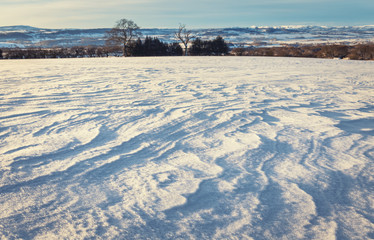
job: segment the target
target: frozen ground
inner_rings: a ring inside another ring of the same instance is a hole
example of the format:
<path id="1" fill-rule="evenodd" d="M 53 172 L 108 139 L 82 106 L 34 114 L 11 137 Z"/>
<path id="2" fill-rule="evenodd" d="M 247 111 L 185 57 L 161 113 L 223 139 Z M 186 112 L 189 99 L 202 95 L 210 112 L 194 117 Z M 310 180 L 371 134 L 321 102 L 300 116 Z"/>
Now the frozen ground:
<path id="1" fill-rule="evenodd" d="M 121 58 L 42 60 L 7 60 L 0 63 L 0 239 L 246 239 L 374 239 L 374 158 L 374 62 L 347 61 L 319 59 L 234 57 L 176 57 L 172 58 Z"/>

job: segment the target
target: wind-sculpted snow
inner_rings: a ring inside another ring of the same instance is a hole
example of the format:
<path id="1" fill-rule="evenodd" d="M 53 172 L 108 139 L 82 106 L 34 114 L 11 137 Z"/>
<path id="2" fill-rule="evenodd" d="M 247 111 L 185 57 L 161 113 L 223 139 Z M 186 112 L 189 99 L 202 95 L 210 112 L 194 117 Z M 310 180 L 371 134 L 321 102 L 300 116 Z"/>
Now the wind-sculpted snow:
<path id="1" fill-rule="evenodd" d="M 178 57 L 174 58 L 122 58 L 2 61 L 0 67 L 0 210 L 0 239 L 367 239 L 374 238 L 373 190 L 374 150 L 374 62 L 305 59 L 228 57 Z"/>

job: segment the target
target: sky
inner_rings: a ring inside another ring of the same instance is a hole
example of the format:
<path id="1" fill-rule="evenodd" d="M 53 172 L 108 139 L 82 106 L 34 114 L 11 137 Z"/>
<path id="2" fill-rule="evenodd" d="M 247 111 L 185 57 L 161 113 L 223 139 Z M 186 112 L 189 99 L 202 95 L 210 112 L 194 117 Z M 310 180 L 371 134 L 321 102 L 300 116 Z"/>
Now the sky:
<path id="1" fill-rule="evenodd" d="M 0 26 L 27 25 L 35 27 L 52 28 L 109 28 L 114 26 L 116 21 L 123 18 L 131 19 L 142 28 L 177 28 L 181 23 L 190 28 L 211 27 L 239 27 L 262 26 L 307 25 L 342 26 L 374 25 L 374 0 L 190 0 L 186 1 L 182 0 L 0 0 Z"/>

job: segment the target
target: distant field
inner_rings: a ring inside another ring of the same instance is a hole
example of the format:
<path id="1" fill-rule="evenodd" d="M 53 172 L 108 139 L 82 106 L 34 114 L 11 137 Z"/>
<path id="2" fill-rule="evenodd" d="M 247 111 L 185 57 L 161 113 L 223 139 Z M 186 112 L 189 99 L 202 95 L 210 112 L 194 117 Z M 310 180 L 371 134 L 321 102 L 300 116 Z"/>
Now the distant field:
<path id="1" fill-rule="evenodd" d="M 256 46 L 260 47 L 279 46 L 286 44 L 296 45 L 333 44 L 342 44 L 355 45 L 361 43 L 374 42 L 374 25 L 368 25 L 366 26 L 347 26 L 343 27 L 335 26 L 289 26 L 267 27 L 263 26 L 221 28 L 190 29 L 193 35 L 203 39 L 213 39 L 219 36 L 223 37 L 226 41 L 237 46 Z M 27 26 L 0 26 L 0 48 L 12 48 L 16 47 L 23 48 L 40 48 L 63 47 L 86 46 L 101 46 L 105 45 L 105 34 L 111 28 L 91 29 L 46 29 Z M 159 38 L 161 41 L 170 43 L 176 41 L 174 36 L 177 29 L 157 28 L 153 28 L 147 29 L 141 28 L 142 38 L 147 36 Z"/>
<path id="2" fill-rule="evenodd" d="M 170 57 L 146 58 L 107 58 L 0 61 L 0 239 L 232 239 L 374 239 L 373 207 L 374 135 L 374 62 L 292 58 L 230 57 Z"/>

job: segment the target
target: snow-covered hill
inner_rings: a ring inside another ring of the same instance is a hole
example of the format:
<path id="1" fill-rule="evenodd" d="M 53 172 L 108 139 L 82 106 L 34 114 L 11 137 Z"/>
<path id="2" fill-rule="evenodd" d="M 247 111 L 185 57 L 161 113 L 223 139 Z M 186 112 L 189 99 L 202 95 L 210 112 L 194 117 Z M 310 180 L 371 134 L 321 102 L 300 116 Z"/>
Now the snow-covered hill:
<path id="1" fill-rule="evenodd" d="M 226 41 L 235 45 L 277 46 L 284 44 L 301 44 L 324 43 L 341 43 L 352 44 L 371 41 L 374 42 L 374 26 L 346 27 L 331 27 L 309 26 L 285 26 L 281 27 L 261 27 L 237 28 L 193 29 L 194 35 L 198 36 L 204 39 L 212 39 L 219 35 L 223 37 Z M 9 27 L 0 27 L 0 47 L 18 46 L 19 47 L 42 47 L 91 45 L 103 45 L 105 32 L 110 29 L 43 29 L 26 26 L 13 26 Z M 176 29 L 141 29 L 143 37 L 148 36 L 157 37 L 164 41 L 169 42 L 175 41 L 174 36 Z"/>
<path id="2" fill-rule="evenodd" d="M 372 239 L 374 235 L 373 187 L 374 155 L 374 62 L 348 61 L 317 59 L 242 57 L 177 57 L 149 58 L 60 59 L 48 60 L 9 60 L 0 63 L 0 239 Z"/>

